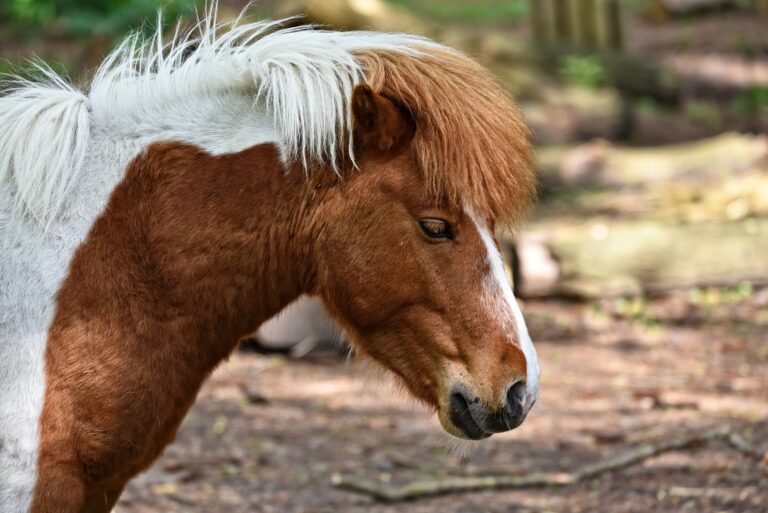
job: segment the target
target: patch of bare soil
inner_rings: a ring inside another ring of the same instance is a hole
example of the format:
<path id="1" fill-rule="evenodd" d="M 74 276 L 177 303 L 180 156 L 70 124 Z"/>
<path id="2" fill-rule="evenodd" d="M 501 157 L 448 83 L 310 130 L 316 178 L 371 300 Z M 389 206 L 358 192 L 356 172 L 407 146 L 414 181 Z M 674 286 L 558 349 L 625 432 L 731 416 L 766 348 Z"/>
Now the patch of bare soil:
<path id="1" fill-rule="evenodd" d="M 740 303 L 707 307 L 692 305 L 683 292 L 651 302 L 642 316 L 632 320 L 611 314 L 612 303 L 584 305 L 550 301 L 524 304 L 543 367 L 543 386 L 540 401 L 522 428 L 479 443 L 457 444 L 441 431 L 436 419 L 364 366 L 329 354 L 295 362 L 280 357 L 238 353 L 212 376 L 180 430 L 178 439 L 152 469 L 129 484 L 116 510 L 125 513 L 188 512 L 464 512 L 750 512 L 768 511 L 768 467 L 718 442 L 661 455 L 624 470 L 612 472 L 588 482 L 563 488 L 463 493 L 398 504 L 380 504 L 365 496 L 333 488 L 330 477 L 337 473 L 402 484 L 417 479 L 566 470 L 619 453 L 644 442 L 660 440 L 701 429 L 730 427 L 763 451 L 768 449 L 768 294 L 761 292 Z"/>

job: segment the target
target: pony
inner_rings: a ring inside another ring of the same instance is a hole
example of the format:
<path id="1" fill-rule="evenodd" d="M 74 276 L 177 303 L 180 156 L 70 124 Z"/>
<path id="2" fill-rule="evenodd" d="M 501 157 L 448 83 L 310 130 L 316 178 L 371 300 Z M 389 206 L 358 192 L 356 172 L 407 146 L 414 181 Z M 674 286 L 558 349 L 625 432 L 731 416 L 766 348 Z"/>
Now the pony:
<path id="1" fill-rule="evenodd" d="M 79 89 L 43 65 L 36 80 L 11 79 L 0 98 L 0 510 L 6 513 L 99 513 L 111 511 L 127 481 L 152 463 L 171 441 L 205 378 L 239 343 L 302 294 L 319 298 L 355 349 L 390 370 L 414 397 L 433 408 L 448 434 L 478 440 L 519 426 L 539 396 L 538 359 L 503 266 L 494 231 L 519 220 L 536 195 L 529 132 L 515 103 L 485 69 L 460 52 L 418 36 L 369 32 L 338 32 L 271 21 L 222 23 L 209 11 L 194 28 L 164 40 L 160 28 L 150 41 L 130 35 L 99 65 L 87 88 Z"/>

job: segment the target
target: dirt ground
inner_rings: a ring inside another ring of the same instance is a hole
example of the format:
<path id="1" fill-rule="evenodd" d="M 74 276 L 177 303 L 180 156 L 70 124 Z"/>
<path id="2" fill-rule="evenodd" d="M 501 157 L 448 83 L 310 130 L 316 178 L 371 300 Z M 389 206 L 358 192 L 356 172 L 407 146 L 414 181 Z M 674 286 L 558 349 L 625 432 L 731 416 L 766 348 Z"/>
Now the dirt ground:
<path id="1" fill-rule="evenodd" d="M 533 512 L 768 512 L 768 467 L 718 442 L 657 456 L 629 469 L 613 472 L 589 482 L 564 488 L 463 493 L 392 505 L 376 503 L 368 497 L 333 488 L 330 476 L 339 473 L 398 483 L 427 478 L 567 470 L 621 452 L 639 444 L 701 429 L 729 426 L 763 451 L 768 451 L 768 289 L 737 301 L 728 301 L 717 292 L 679 293 L 628 309 L 626 301 L 579 304 L 554 301 L 527 302 L 524 307 L 543 367 L 543 388 L 539 402 L 522 428 L 478 443 L 458 443 L 443 433 L 436 419 L 367 365 L 331 354 L 319 354 L 298 362 L 278 356 L 237 353 L 212 376 L 181 428 L 177 440 L 151 470 L 134 480 L 127 488 L 116 511 L 124 513 L 189 512 L 472 512 L 514 513 Z"/>

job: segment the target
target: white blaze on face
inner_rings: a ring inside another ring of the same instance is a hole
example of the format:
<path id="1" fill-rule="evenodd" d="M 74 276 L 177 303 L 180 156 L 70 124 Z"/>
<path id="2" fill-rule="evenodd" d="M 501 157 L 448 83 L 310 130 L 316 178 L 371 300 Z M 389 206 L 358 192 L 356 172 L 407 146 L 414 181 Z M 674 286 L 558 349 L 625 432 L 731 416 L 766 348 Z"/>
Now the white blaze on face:
<path id="1" fill-rule="evenodd" d="M 468 215 L 476 225 L 478 232 L 486 247 L 490 269 L 489 284 L 493 289 L 489 295 L 497 304 L 500 318 L 507 322 L 511 321 L 514 325 L 518 341 L 526 359 L 526 382 L 527 394 L 524 408 L 526 412 L 532 407 L 539 395 L 540 381 L 540 369 L 536 351 L 528 332 L 523 315 L 519 307 L 504 269 L 502 257 L 495 244 L 491 232 L 480 218 L 467 209 Z"/>

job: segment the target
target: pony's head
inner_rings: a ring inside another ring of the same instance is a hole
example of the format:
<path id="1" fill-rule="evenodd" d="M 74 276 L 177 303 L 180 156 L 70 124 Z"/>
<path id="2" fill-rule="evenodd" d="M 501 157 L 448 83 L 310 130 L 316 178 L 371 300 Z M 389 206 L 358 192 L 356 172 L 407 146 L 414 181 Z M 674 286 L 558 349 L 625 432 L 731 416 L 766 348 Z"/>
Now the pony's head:
<path id="1" fill-rule="evenodd" d="M 357 168 L 348 173 L 330 196 L 322 211 L 323 226 L 318 244 L 317 289 L 331 313 L 347 331 L 354 347 L 394 372 L 416 397 L 436 408 L 444 429 L 462 438 L 479 439 L 519 426 L 536 400 L 539 387 L 539 368 L 536 355 L 503 267 L 494 228 L 515 218 L 527 205 L 533 194 L 528 134 L 514 105 L 484 70 L 462 55 L 441 52 L 439 58 L 380 55 L 363 59 L 369 83 L 355 87 L 350 103 Z"/>

